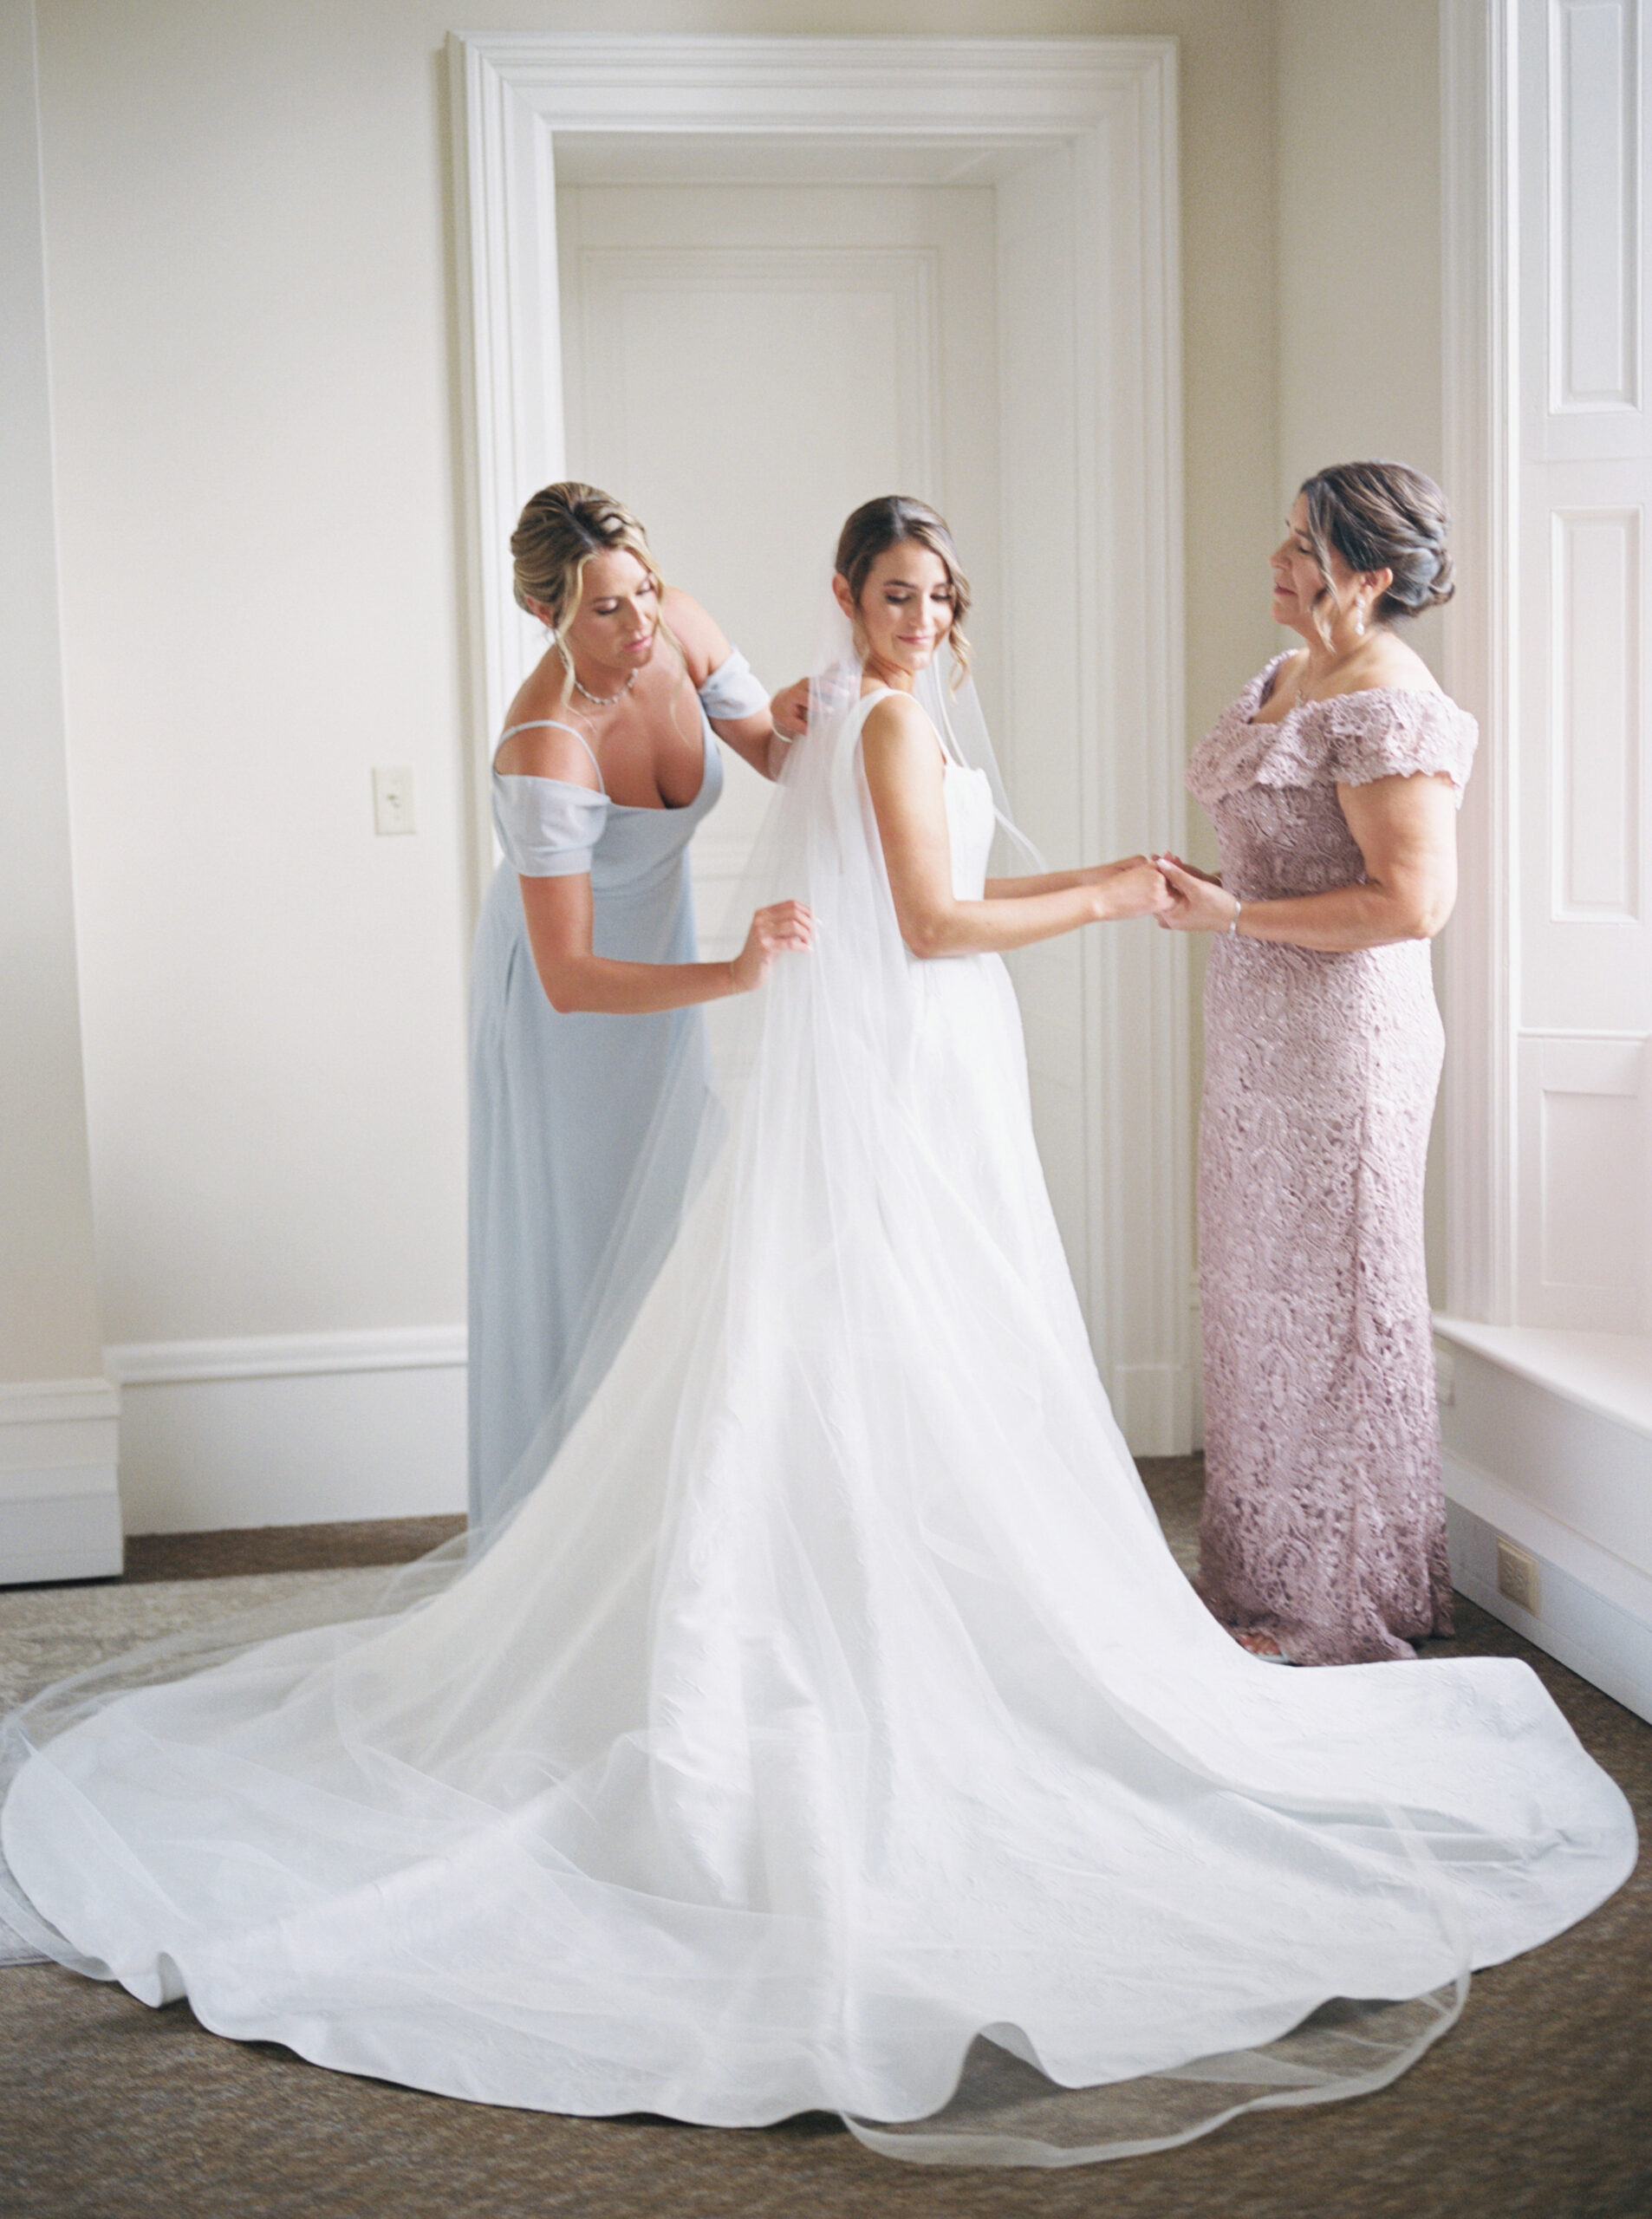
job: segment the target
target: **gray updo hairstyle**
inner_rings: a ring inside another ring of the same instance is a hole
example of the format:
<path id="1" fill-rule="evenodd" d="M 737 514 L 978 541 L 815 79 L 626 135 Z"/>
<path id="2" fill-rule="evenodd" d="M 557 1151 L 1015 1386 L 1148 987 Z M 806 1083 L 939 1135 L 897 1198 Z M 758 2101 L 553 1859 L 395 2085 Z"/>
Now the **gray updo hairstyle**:
<path id="1" fill-rule="evenodd" d="M 954 659 L 953 686 L 961 686 L 968 673 L 971 650 L 961 625 L 970 606 L 970 585 L 960 567 L 948 524 L 933 507 L 913 496 L 880 496 L 855 510 L 842 526 L 835 556 L 835 569 L 847 582 L 856 609 L 869 572 L 880 555 L 898 544 L 914 543 L 935 554 L 946 569 L 952 591 L 953 621 L 947 637 Z"/>
<path id="2" fill-rule="evenodd" d="M 1315 608 L 1328 598 L 1333 611 L 1340 606 L 1331 579 L 1330 554 L 1333 550 L 1356 572 L 1389 569 L 1393 580 L 1373 609 L 1377 621 L 1391 624 L 1449 601 L 1455 591 L 1448 544 L 1449 510 L 1441 489 L 1425 474 L 1399 462 L 1363 461 L 1330 466 L 1307 479 L 1299 489 L 1307 510 L 1307 535 L 1326 582 Z"/>

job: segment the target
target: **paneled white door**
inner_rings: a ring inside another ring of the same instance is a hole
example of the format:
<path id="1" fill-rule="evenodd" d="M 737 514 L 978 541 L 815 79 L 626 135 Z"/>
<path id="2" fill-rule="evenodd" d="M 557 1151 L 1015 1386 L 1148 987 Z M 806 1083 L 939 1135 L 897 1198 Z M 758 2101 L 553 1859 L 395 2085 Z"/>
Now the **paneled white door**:
<path id="1" fill-rule="evenodd" d="M 836 531 L 854 505 L 882 491 L 915 492 L 948 516 L 978 600 L 970 628 L 989 717 L 1000 700 L 995 194 L 990 187 L 584 184 L 560 187 L 557 205 L 568 472 L 612 491 L 641 517 L 665 576 L 706 606 L 771 689 L 809 671 L 822 618 Z M 725 751 L 728 791 L 693 850 L 703 941 L 711 953 L 732 947 L 728 904 L 767 797 L 764 782 Z"/>
<path id="2" fill-rule="evenodd" d="M 1652 238 L 1643 175 L 1652 93 L 1645 49 L 1652 20 L 1649 0 L 1523 0 L 1518 20 L 1520 318 L 1518 524 L 1519 616 L 1518 999 L 1518 1321 L 1527 1325 L 1652 1334 L 1652 602 L 1645 542 L 1652 490 Z"/>

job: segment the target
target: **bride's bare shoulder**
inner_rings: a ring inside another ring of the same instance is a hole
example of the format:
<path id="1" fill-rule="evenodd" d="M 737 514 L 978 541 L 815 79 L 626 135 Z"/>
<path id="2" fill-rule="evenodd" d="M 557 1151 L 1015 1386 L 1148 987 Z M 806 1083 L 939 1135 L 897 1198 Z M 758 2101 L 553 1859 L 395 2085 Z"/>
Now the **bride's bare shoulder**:
<path id="1" fill-rule="evenodd" d="M 860 737 L 863 771 L 881 820 L 888 808 L 928 810 L 938 803 L 941 784 L 942 755 L 937 735 L 927 713 L 910 695 L 891 691 L 875 702 L 866 715 Z"/>
<path id="2" fill-rule="evenodd" d="M 920 740 L 933 749 L 936 743 L 933 727 L 926 712 L 911 695 L 891 689 L 876 700 L 867 713 L 862 728 L 862 739 L 875 746 L 903 751 Z"/>

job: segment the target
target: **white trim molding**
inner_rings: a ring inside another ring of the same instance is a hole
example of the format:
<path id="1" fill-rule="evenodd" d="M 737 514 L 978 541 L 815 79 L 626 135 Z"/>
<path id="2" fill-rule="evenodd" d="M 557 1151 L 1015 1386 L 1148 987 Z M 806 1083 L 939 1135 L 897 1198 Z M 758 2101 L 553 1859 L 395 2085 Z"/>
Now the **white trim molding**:
<path id="1" fill-rule="evenodd" d="M 1652 1719 L 1652 1336 L 1484 1325 L 1472 1320 L 1436 1318 L 1443 1464 L 1454 1583 L 1462 1592 L 1642 1715 Z M 1536 1607 L 1522 1607 L 1498 1590 L 1498 1540 L 1513 1542 L 1538 1561 Z"/>
<path id="2" fill-rule="evenodd" d="M 108 1377 L 125 1386 L 134 1386 L 464 1366 L 466 1362 L 466 1328 L 461 1324 L 452 1325 L 111 1345 L 103 1350 Z"/>
<path id="3" fill-rule="evenodd" d="M 123 1566 L 123 1536 L 117 1474 L 120 1395 L 104 1378 L 0 1383 L 0 1585 L 116 1576 Z"/>
<path id="4" fill-rule="evenodd" d="M 1031 417 L 1057 465 L 1051 506 L 1011 499 L 1017 473 L 1005 466 L 1007 697 L 1016 704 L 1004 754 L 1017 793 L 1016 729 L 1061 734 L 1072 760 L 1041 766 L 1047 815 L 1087 857 L 1175 843 L 1184 823 L 1177 46 L 1172 38 L 812 38 L 514 34 L 449 39 L 462 344 L 475 869 L 479 886 L 492 867 L 485 789 L 491 738 L 537 647 L 537 634 L 514 610 L 508 561 L 509 537 L 522 501 L 565 472 L 556 200 L 557 146 L 595 134 L 647 146 L 650 175 L 663 178 L 671 150 L 722 146 L 749 183 L 775 165 L 794 179 L 810 146 L 875 179 L 881 164 L 1000 187 L 1000 217 L 1011 207 L 1039 259 L 1037 294 L 1007 266 L 1000 222 L 999 317 L 1021 317 L 1018 347 L 999 341 L 1005 422 Z M 1048 985 L 1029 1014 L 1036 1091 L 1049 1078 L 1083 1162 L 1057 1196 L 1076 1279 L 1109 1385 L 1124 1393 L 1132 1446 L 1148 1454 L 1186 1450 L 1192 1440 L 1193 1366 L 1185 1292 L 1192 1259 L 1186 949 L 1179 934 L 1089 934 L 1068 980 Z M 1062 566 L 1074 582 L 1071 671 L 1037 671 L 1016 641 L 1018 578 L 1048 570 L 1049 517 L 1057 509 L 1072 546 Z M 1043 1074 L 1036 1041 L 1064 1040 L 1070 1070 Z"/>
<path id="5" fill-rule="evenodd" d="M 1448 1545 L 1453 1587 L 1643 1719 L 1652 1721 L 1652 1583 L 1538 1509 L 1497 1478 L 1447 1451 L 1444 1462 Z M 1506 1536 L 1537 1559 L 1539 1611 L 1529 1611 L 1501 1593 L 1497 1586 L 1497 1541 Z"/>
<path id="6" fill-rule="evenodd" d="M 463 1325 L 436 1326 L 111 1346 L 105 1352 L 107 1368 L 122 1389 L 121 1486 L 127 1531 L 135 1533 L 201 1531 L 440 1514 L 464 1510 L 466 1467 L 466 1333 Z"/>
<path id="7" fill-rule="evenodd" d="M 1515 151 L 1511 127 L 1513 63 L 1507 8 L 1478 0 L 1442 0 L 1445 451 L 1460 588 L 1444 618 L 1447 690 L 1480 720 L 1482 741 L 1460 817 L 1460 894 L 1444 947 L 1447 1051 L 1445 1081 L 1447 1307 L 1454 1315 L 1509 1324 L 1515 1317 L 1519 909 L 1515 891 L 1519 836 L 1514 741 L 1519 716 L 1515 556 L 1518 511 L 1513 382 L 1518 361 L 1516 273 L 1512 264 Z"/>

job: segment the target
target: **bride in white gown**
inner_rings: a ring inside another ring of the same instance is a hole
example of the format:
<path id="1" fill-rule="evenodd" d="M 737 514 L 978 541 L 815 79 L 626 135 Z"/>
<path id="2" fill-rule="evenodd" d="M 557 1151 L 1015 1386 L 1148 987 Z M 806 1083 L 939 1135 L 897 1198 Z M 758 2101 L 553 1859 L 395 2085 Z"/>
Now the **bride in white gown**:
<path id="1" fill-rule="evenodd" d="M 959 760 L 937 660 L 962 584 L 938 519 L 892 501 L 856 512 L 839 560 L 863 663 L 828 674 L 774 805 L 768 869 L 814 913 L 814 948 L 777 966 L 754 1023 L 725 1136 L 642 1311 L 537 1487 L 468 1569 L 417 1580 L 381 1615 L 237 1647 L 182 1679 L 176 1657 L 55 1692 L 18 1717 L 0 1838 L 16 1888 L 5 1915 L 42 1949 L 154 2004 L 184 1994 L 209 2028 L 284 2043 L 317 2063 L 495 2104 L 750 2126 L 825 2107 L 875 2147 L 910 2158 L 1060 2164 L 1181 2141 L 1249 2104 L 1317 2101 L 1390 2079 L 1452 2021 L 1467 1975 L 1552 1936 L 1618 1886 L 1635 1856 L 1629 1809 L 1523 1664 L 1485 1659 L 1291 1671 L 1252 1658 L 1211 1618 L 1167 1554 L 1096 1375 L 1033 1149 L 1018 1012 L 996 950 L 1151 901 L 1144 864 L 984 887 L 996 810 L 989 771 Z"/>

